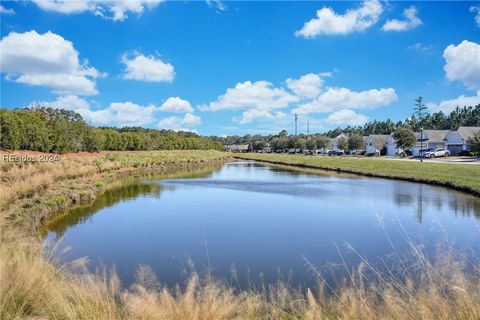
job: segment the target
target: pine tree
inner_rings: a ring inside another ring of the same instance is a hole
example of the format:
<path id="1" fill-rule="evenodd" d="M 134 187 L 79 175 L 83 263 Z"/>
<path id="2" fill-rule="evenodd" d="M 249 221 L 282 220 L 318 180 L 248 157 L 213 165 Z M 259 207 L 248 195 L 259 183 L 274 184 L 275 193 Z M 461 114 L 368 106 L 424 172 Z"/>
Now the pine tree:
<path id="1" fill-rule="evenodd" d="M 422 98 L 421 96 L 416 99 L 415 100 L 415 104 L 414 111 L 417 118 L 419 122 L 422 122 L 426 114 L 426 110 L 427 108 L 425 104 L 423 102 L 423 96 Z"/>

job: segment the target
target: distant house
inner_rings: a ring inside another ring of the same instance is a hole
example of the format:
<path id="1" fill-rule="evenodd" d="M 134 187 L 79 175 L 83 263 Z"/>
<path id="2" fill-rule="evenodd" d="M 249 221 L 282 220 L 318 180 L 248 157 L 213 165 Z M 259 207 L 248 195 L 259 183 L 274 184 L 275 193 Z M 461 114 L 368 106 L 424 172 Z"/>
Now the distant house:
<path id="1" fill-rule="evenodd" d="M 249 144 L 234 144 L 232 145 L 225 145 L 224 150 L 228 152 L 238 152 L 236 153 L 248 152 L 249 148 Z"/>
<path id="2" fill-rule="evenodd" d="M 419 132 L 416 133 L 417 141 L 416 145 L 412 148 L 412 153 L 415 157 L 420 155 L 420 151 L 423 147 L 423 150 L 430 149 L 435 149 L 441 147 L 445 147 L 446 136 L 451 131 L 447 130 L 423 130 L 423 135 L 421 138 L 421 133 Z"/>
<path id="3" fill-rule="evenodd" d="M 364 147 L 365 145 L 364 150 L 366 150 L 366 147 L 368 143 L 369 136 L 362 136 L 362 140 Z"/>
<path id="4" fill-rule="evenodd" d="M 368 136 L 362 136 L 362 147 L 361 147 L 357 149 L 352 149 L 348 150 L 348 154 L 353 155 L 360 153 L 366 150 L 366 148 L 368 141 Z"/>
<path id="5" fill-rule="evenodd" d="M 393 138 L 393 133 L 391 133 L 388 138 L 387 141 L 387 145 L 386 143 L 387 150 L 386 155 L 389 156 L 394 156 L 404 151 L 402 149 L 397 147 L 396 141 L 394 137 Z"/>
<path id="6" fill-rule="evenodd" d="M 480 127 L 467 127 L 463 126 L 458 128 L 458 130 L 448 132 L 445 138 L 445 147 L 449 150 L 452 155 L 457 155 L 464 151 L 469 151 L 468 139 L 472 138 L 476 133 L 480 131 Z"/>
<path id="7" fill-rule="evenodd" d="M 387 144 L 389 137 L 390 139 L 390 135 L 369 135 L 367 139 L 366 147 L 365 150 L 367 155 L 369 155 L 380 154 L 383 149 L 387 147 Z"/>
<path id="8" fill-rule="evenodd" d="M 332 145 L 333 141 L 334 140 L 330 138 L 329 137 L 325 148 L 319 148 L 314 151 L 315 154 L 323 154 L 327 153 L 330 149 Z"/>
<path id="9" fill-rule="evenodd" d="M 365 151 L 365 149 L 367 142 L 368 136 L 362 136 L 362 142 L 361 147 L 360 147 L 357 149 L 350 149 L 350 147 L 346 148 L 349 150 L 342 150 L 347 154 L 353 155 L 363 152 L 361 151 Z M 348 138 L 350 137 L 346 136 L 347 137 L 347 141 L 350 139 Z"/>
<path id="10" fill-rule="evenodd" d="M 272 151 L 271 145 L 268 142 L 265 147 L 263 149 L 259 150 L 258 149 L 258 153 L 271 153 Z"/>
<path id="11" fill-rule="evenodd" d="M 338 144 L 340 140 L 341 139 L 343 138 L 348 139 L 348 136 L 343 133 L 339 134 L 339 135 L 332 139 L 331 144 L 331 150 L 336 151 L 345 151 L 340 149 L 339 150 Z"/>

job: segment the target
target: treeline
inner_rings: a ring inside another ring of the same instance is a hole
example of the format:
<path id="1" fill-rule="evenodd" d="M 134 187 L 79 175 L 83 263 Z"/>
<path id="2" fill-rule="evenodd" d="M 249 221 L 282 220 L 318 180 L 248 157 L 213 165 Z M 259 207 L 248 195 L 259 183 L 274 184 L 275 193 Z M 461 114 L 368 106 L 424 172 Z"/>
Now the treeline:
<path id="1" fill-rule="evenodd" d="M 169 130 L 163 130 L 147 129 L 138 127 L 112 128 L 106 127 L 96 128 L 87 124 L 79 113 L 69 110 L 38 107 L 10 110 L 0 109 L 0 150 L 25 150 L 60 153 L 85 151 L 92 152 L 102 150 L 204 150 L 212 149 L 223 150 L 223 145 L 219 142 L 206 137 L 202 137 L 190 132 L 176 132 Z"/>
<path id="2" fill-rule="evenodd" d="M 358 140 L 358 136 L 366 136 L 372 134 L 390 134 L 398 128 L 408 128 L 414 131 L 419 131 L 422 126 L 425 130 L 430 129 L 444 130 L 449 129 L 457 130 L 459 126 L 480 126 L 480 104 L 474 107 L 473 106 L 457 107 L 450 114 L 446 115 L 442 112 L 423 115 L 421 119 L 417 119 L 415 115 L 403 121 L 394 122 L 389 119 L 382 121 L 372 121 L 367 123 L 362 126 L 348 126 L 344 128 L 337 128 L 323 133 L 311 134 L 307 137 L 304 133 L 296 136 L 288 134 L 287 130 L 282 130 L 279 134 L 263 136 L 261 135 L 253 135 L 218 137 L 214 137 L 214 139 L 226 145 L 235 144 L 249 144 L 252 151 L 264 149 L 269 143 L 273 151 L 294 148 L 305 149 L 322 148 L 328 144 L 329 138 L 333 138 L 343 133 L 357 138 L 352 140 Z"/>
<path id="3" fill-rule="evenodd" d="M 480 104 L 474 107 L 472 106 L 458 107 L 449 114 L 447 115 L 440 111 L 433 114 L 425 113 L 420 120 L 414 115 L 402 121 L 395 123 L 389 119 L 385 121 L 376 121 L 369 122 L 362 126 L 353 127 L 349 126 L 345 128 L 336 128 L 325 133 L 326 136 L 334 137 L 341 133 L 351 134 L 352 133 L 363 135 L 378 134 L 389 134 L 399 127 L 408 127 L 415 131 L 419 131 L 422 127 L 426 130 L 455 130 L 462 126 L 480 126 Z"/>

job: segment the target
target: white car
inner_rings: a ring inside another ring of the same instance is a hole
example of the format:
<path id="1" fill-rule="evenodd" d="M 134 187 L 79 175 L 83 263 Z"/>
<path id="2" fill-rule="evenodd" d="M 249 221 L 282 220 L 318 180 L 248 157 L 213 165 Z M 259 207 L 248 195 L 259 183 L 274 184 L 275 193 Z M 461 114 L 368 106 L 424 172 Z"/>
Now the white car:
<path id="1" fill-rule="evenodd" d="M 428 158 L 443 157 L 447 157 L 450 155 L 450 151 L 444 148 L 438 148 L 434 150 L 428 150 L 424 153 L 424 157 Z"/>

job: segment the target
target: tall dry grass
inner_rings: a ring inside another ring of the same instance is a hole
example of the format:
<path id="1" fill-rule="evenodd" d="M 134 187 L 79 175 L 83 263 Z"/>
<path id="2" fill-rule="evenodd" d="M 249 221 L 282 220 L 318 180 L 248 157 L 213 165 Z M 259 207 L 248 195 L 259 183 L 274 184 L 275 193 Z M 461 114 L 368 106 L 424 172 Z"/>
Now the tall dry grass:
<path id="1" fill-rule="evenodd" d="M 35 192 L 39 192 L 48 188 L 54 182 L 66 179 L 73 179 L 88 175 L 93 175 L 102 170 L 113 170 L 120 167 L 115 162 L 95 161 L 95 158 L 67 157 L 57 162 L 37 162 L 33 163 L 21 162 L 14 163 L 1 160 L 0 165 L 1 165 L 0 178 L 2 182 L 2 187 L 0 191 L 0 207 L 4 207 L 9 202 L 16 196 L 20 196 Z"/>
<path id="2" fill-rule="evenodd" d="M 90 275 L 80 270 L 76 276 L 73 272 L 74 265 L 56 266 L 52 261 L 42 256 L 38 243 L 19 238 L 15 234 L 4 235 L 0 250 L 0 276 L 1 280 L 0 291 L 0 319 L 23 319 L 28 318 L 51 319 L 118 319 L 122 316 L 121 309 L 117 307 L 116 302 L 119 286 L 114 275 L 108 278 L 102 278 L 98 276 Z"/>
<path id="3" fill-rule="evenodd" d="M 0 208 L 4 208 L 9 203 L 13 201 L 15 197 L 19 197 L 33 193 L 39 193 L 49 187 L 55 182 L 66 180 L 72 180 L 87 176 L 92 177 L 115 171 L 174 165 L 194 164 L 225 159 L 230 155 L 210 149 L 209 151 L 154 151 L 132 152 L 105 152 L 89 154 L 88 153 L 59 155 L 58 161 L 42 162 L 44 161 L 24 162 L 20 161 L 16 162 L 5 161 L 3 155 L 8 153 L 0 153 Z M 36 152 L 23 152 L 13 152 L 18 155 L 29 155 L 38 159 L 44 154 Z"/>
<path id="4" fill-rule="evenodd" d="M 404 271 L 417 270 L 415 274 L 400 276 L 381 271 L 365 262 L 352 272 L 331 292 L 319 274 L 319 288 L 294 289 L 282 283 L 245 290 L 240 290 L 221 281 L 193 273 L 185 283 L 172 288 L 164 287 L 148 267 L 140 267 L 135 284 L 128 288 L 122 287 L 114 271 L 101 270 L 95 274 L 87 273 L 83 260 L 61 265 L 54 261 L 53 254 L 41 253 L 38 244 L 19 239 L 14 234 L 6 234 L 0 248 L 0 275 L 2 282 L 0 289 L 0 319 L 199 319 L 401 319 L 463 319 L 480 319 L 480 270 L 478 265 L 461 263 L 451 255 L 445 255 L 434 262 L 429 261 L 420 251 L 413 250 L 414 259 L 409 259 Z M 470 271 L 465 273 L 465 267 L 469 267 Z"/>

